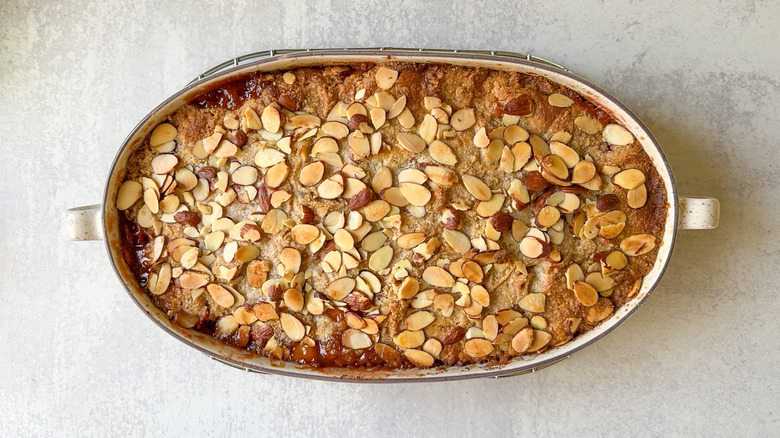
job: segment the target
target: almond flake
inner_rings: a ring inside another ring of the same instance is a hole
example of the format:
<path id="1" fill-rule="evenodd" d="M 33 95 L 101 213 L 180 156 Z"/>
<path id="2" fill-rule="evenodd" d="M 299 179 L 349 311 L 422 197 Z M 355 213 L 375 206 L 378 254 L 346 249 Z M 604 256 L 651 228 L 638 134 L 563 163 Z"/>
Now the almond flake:
<path id="1" fill-rule="evenodd" d="M 492 194 L 489 187 L 483 182 L 478 178 L 469 174 L 463 174 L 462 179 L 464 185 L 468 191 L 473 196 L 478 200 L 483 201 L 487 201 L 491 199 Z"/>
<path id="2" fill-rule="evenodd" d="M 377 86 L 381 89 L 386 90 L 391 88 L 395 83 L 398 78 L 398 71 L 394 70 L 385 67 L 381 67 L 377 69 L 375 78 Z"/>

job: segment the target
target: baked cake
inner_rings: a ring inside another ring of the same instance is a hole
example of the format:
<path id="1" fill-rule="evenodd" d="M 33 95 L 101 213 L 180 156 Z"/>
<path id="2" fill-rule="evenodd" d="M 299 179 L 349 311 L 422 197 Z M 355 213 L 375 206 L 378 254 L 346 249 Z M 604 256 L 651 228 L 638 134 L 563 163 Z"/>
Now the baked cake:
<path id="1" fill-rule="evenodd" d="M 303 68 L 247 75 L 219 85 L 178 109 L 158 125 L 131 157 L 116 198 L 124 228 L 124 257 L 155 304 L 180 326 L 213 335 L 227 344 L 275 359 L 314 366 L 405 368 L 507 362 L 518 356 L 539 354 L 597 326 L 633 297 L 654 264 L 667 215 L 667 193 L 655 167 L 632 134 L 601 109 L 574 92 L 539 76 L 450 65 L 388 62 Z"/>

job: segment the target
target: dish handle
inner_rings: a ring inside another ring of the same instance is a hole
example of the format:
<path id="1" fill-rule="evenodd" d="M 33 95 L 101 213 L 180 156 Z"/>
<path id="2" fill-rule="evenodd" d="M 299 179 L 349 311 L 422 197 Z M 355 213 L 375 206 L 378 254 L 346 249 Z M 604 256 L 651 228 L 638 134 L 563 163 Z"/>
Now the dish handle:
<path id="1" fill-rule="evenodd" d="M 719 224 L 720 206 L 718 199 L 706 197 L 681 197 L 679 200 L 679 209 L 678 207 L 679 216 L 678 223 L 679 229 L 691 229 L 695 230 L 712 229 L 716 228 Z"/>
<path id="2" fill-rule="evenodd" d="M 103 240 L 103 233 L 101 216 L 102 206 L 98 205 L 83 206 L 66 210 L 62 216 L 62 228 L 66 239 L 73 241 L 86 241 Z"/>

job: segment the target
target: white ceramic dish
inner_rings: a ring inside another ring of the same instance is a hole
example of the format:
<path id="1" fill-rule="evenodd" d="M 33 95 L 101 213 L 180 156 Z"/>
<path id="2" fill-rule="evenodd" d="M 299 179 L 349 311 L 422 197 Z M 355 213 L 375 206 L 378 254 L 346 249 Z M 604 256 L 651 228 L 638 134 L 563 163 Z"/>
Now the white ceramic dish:
<path id="1" fill-rule="evenodd" d="M 66 237 L 73 240 L 105 240 L 108 255 L 117 274 L 131 298 L 152 321 L 172 336 L 212 358 L 243 370 L 325 380 L 386 382 L 415 382 L 515 375 L 534 371 L 559 361 L 603 337 L 636 311 L 658 283 L 669 261 L 678 229 L 713 229 L 718 225 L 719 205 L 715 198 L 679 198 L 671 169 L 655 139 L 638 118 L 622 104 L 600 88 L 554 64 L 534 57 L 509 53 L 395 49 L 361 49 L 262 52 L 231 60 L 209 71 L 164 101 L 139 122 L 121 146 L 109 173 L 102 204 L 68 210 L 62 218 Z M 596 328 L 540 355 L 523 357 L 501 366 L 476 365 L 423 370 L 372 371 L 337 368 L 314 369 L 252 356 L 245 351 L 225 345 L 210 336 L 178 326 L 152 304 L 147 293 L 140 288 L 120 253 L 119 215 L 114 205 L 115 194 L 124 177 L 126 161 L 150 131 L 168 115 L 200 93 L 216 84 L 252 71 L 270 71 L 304 66 L 368 62 L 382 63 L 390 60 L 429 63 L 434 62 L 513 71 L 542 76 L 571 89 L 598 105 L 626 127 L 639 141 L 653 162 L 664 182 L 670 204 L 661 247 L 654 268 L 645 278 L 640 291 L 635 298 L 616 310 L 615 314 Z"/>

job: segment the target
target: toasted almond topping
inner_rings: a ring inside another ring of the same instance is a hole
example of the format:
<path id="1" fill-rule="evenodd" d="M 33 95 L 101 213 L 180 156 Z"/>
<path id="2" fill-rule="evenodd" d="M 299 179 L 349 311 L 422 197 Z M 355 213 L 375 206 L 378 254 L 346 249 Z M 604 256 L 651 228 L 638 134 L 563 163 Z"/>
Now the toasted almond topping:
<path id="1" fill-rule="evenodd" d="M 241 166 L 234 171 L 232 175 L 232 179 L 234 183 L 241 185 L 250 185 L 254 184 L 257 180 L 258 172 L 256 168 L 252 166 Z"/>
<path id="2" fill-rule="evenodd" d="M 609 124 L 605 126 L 602 134 L 605 141 L 613 145 L 622 146 L 628 145 L 633 143 L 634 139 L 633 135 L 625 128 L 619 125 L 615 124 Z"/>
<path id="3" fill-rule="evenodd" d="M 506 143 L 510 145 L 514 145 L 515 143 L 528 141 L 529 137 L 529 133 L 523 128 L 518 125 L 509 125 L 504 129 L 503 133 L 503 137 Z"/>
<path id="4" fill-rule="evenodd" d="M 408 349 L 404 351 L 404 356 L 413 364 L 418 367 L 425 368 L 429 367 L 433 365 L 435 360 L 433 356 L 427 352 L 415 349 Z"/>
<path id="5" fill-rule="evenodd" d="M 492 194 L 489 187 L 481 180 L 478 178 L 469 174 L 463 174 L 462 179 L 464 185 L 471 195 L 475 197 L 478 200 L 483 201 L 487 201 L 491 199 Z"/>
<path id="6" fill-rule="evenodd" d="M 487 218 L 492 216 L 500 211 L 503 205 L 506 198 L 503 194 L 493 194 L 488 201 L 482 201 L 478 203 L 476 207 L 476 211 L 479 216 Z"/>
<path id="7" fill-rule="evenodd" d="M 424 344 L 425 338 L 425 334 L 421 331 L 411 331 L 405 330 L 394 336 L 393 340 L 395 344 L 403 348 L 415 348 L 419 347 Z"/>
<path id="8" fill-rule="evenodd" d="M 621 250 L 628 256 L 637 256 L 645 254 L 651 251 L 655 246 L 655 237 L 650 234 L 638 234 L 629 237 L 623 240 L 620 245 Z"/>
<path id="9" fill-rule="evenodd" d="M 119 210 L 126 210 L 136 203 L 141 197 L 142 193 L 142 185 L 135 181 L 128 180 L 123 182 L 118 191 L 116 202 L 116 208 Z"/>
<path id="10" fill-rule="evenodd" d="M 403 299 L 410 299 L 416 295 L 419 290 L 419 282 L 415 277 L 407 276 L 402 282 L 398 289 L 399 296 Z"/>
<path id="11" fill-rule="evenodd" d="M 476 283 L 481 283 L 484 275 L 481 267 L 478 263 L 471 261 L 466 261 L 462 266 L 462 271 L 465 278 L 471 282 Z"/>
<path id="12" fill-rule="evenodd" d="M 598 298 L 598 293 L 594 287 L 587 283 L 583 281 L 575 281 L 573 289 L 575 296 L 578 301 L 585 306 L 593 306 L 597 302 Z"/>
<path id="13" fill-rule="evenodd" d="M 186 271 L 178 277 L 180 286 L 185 289 L 195 289 L 206 286 L 209 280 L 209 276 L 203 273 L 194 271 Z"/>
<path id="14" fill-rule="evenodd" d="M 345 183 L 344 178 L 340 175 L 337 174 L 327 179 L 318 185 L 317 190 L 319 196 L 325 199 L 334 199 L 339 197 L 344 192 L 344 188 Z"/>
<path id="15" fill-rule="evenodd" d="M 382 200 L 374 200 L 365 207 L 364 207 L 362 211 L 365 219 L 371 222 L 375 222 L 380 220 L 386 216 L 390 211 L 390 204 Z"/>
<path id="16" fill-rule="evenodd" d="M 342 300 L 348 295 L 355 289 L 356 283 L 355 279 L 350 277 L 342 277 L 330 283 L 326 288 L 326 292 L 332 299 L 337 300 Z"/>
<path id="17" fill-rule="evenodd" d="M 378 87 L 384 90 L 390 89 L 395 83 L 398 78 L 399 72 L 391 69 L 384 67 L 377 68 L 376 77 L 376 83 Z"/>
<path id="18" fill-rule="evenodd" d="M 160 123 L 153 131 L 150 137 L 150 144 L 153 148 L 164 144 L 174 140 L 177 134 L 177 129 L 172 125 L 168 123 Z"/>
<path id="19" fill-rule="evenodd" d="M 464 345 L 464 349 L 467 354 L 472 357 L 479 358 L 486 356 L 493 352 L 494 347 L 490 341 L 486 339 L 474 338 L 468 340 Z"/>
<path id="20" fill-rule="evenodd" d="M 571 182 L 575 184 L 579 184 L 588 182 L 596 176 L 596 168 L 591 162 L 587 161 L 579 161 L 574 167 L 572 171 L 572 178 Z"/>
<path id="21" fill-rule="evenodd" d="M 293 341 L 300 341 L 305 336 L 306 332 L 305 328 L 301 321 L 295 317 L 290 314 L 286 313 L 282 313 L 280 317 L 281 326 L 285 334 Z"/>
<path id="22" fill-rule="evenodd" d="M 478 304 L 483 307 L 489 306 L 490 302 L 490 297 L 488 292 L 486 288 L 480 285 L 476 285 L 472 287 L 470 292 L 472 300 Z M 464 263 L 464 272 L 465 274 L 466 265 L 469 263 L 477 264 L 473 262 Z"/>
<path id="23" fill-rule="evenodd" d="M 320 230 L 316 226 L 303 224 L 298 224 L 293 227 L 291 231 L 292 238 L 296 243 L 303 244 L 307 244 L 315 240 L 320 234 Z"/>
<path id="24" fill-rule="evenodd" d="M 539 313 L 544 312 L 545 308 L 545 302 L 546 296 L 541 293 L 529 293 L 521 299 L 518 304 L 521 308 L 530 312 Z"/>
<path id="25" fill-rule="evenodd" d="M 604 260 L 604 264 L 609 268 L 613 270 L 622 270 L 628 264 L 628 260 L 625 254 L 620 251 L 611 251 Z"/>
<path id="26" fill-rule="evenodd" d="M 423 273 L 422 279 L 432 286 L 439 287 L 452 287 L 455 283 L 455 281 L 451 274 L 441 268 L 434 266 L 428 266 Z"/>
<path id="27" fill-rule="evenodd" d="M 423 233 L 407 233 L 399 236 L 396 240 L 396 242 L 400 248 L 405 249 L 411 249 L 424 242 L 427 236 Z"/>
<path id="28" fill-rule="evenodd" d="M 219 144 L 217 148 L 214 152 L 214 156 L 221 158 L 228 158 L 233 156 L 237 153 L 238 149 L 235 144 L 227 140 L 222 140 Z"/>
<path id="29" fill-rule="evenodd" d="M 351 328 L 346 330 L 342 335 L 342 344 L 348 348 L 356 350 L 360 349 L 369 348 L 372 344 L 370 337 L 365 333 L 359 330 Z"/>
<path id="30" fill-rule="evenodd" d="M 279 254 L 279 259 L 286 273 L 287 272 L 297 273 L 300 271 L 302 259 L 300 251 L 294 248 L 290 247 L 285 247 Z"/>
<path id="31" fill-rule="evenodd" d="M 300 312 L 303 308 L 304 304 L 304 299 L 303 295 L 299 290 L 295 289 L 288 289 L 283 296 L 284 301 L 288 308 L 296 312 Z"/>
<path id="32" fill-rule="evenodd" d="M 150 284 L 150 291 L 155 295 L 160 295 L 164 294 L 167 290 L 170 284 L 172 275 L 172 269 L 170 264 L 164 263 L 161 267 L 157 274 L 157 278 L 153 285 Z"/>
<path id="33" fill-rule="evenodd" d="M 629 190 L 627 194 L 627 203 L 629 207 L 637 209 L 643 207 L 647 200 L 647 189 L 645 184 L 641 184 L 639 187 Z"/>
<path id="34" fill-rule="evenodd" d="M 423 329 L 429 325 L 434 322 L 435 318 L 434 314 L 430 312 L 426 311 L 417 311 L 410 314 L 404 318 L 404 326 L 407 330 L 414 331 Z"/>
<path id="35" fill-rule="evenodd" d="M 549 104 L 553 106 L 558 107 L 565 108 L 570 106 L 574 103 L 572 99 L 567 96 L 557 93 L 549 95 L 548 100 Z"/>
<path id="36" fill-rule="evenodd" d="M 538 351 L 545 347 L 550 341 L 552 337 L 552 335 L 544 331 L 540 330 L 534 330 L 534 338 L 533 342 L 529 348 L 528 348 L 527 352 L 533 352 Z"/>
<path id="37" fill-rule="evenodd" d="M 344 251 L 348 251 L 354 248 L 354 239 L 349 231 L 345 229 L 338 229 L 334 235 L 334 239 L 336 246 L 340 249 Z"/>
<path id="38" fill-rule="evenodd" d="M 178 163 L 179 159 L 175 155 L 171 154 L 161 154 L 154 157 L 151 162 L 151 166 L 154 173 L 161 175 L 166 174 L 174 169 Z"/>
<path id="39" fill-rule="evenodd" d="M 490 144 L 490 140 L 488 136 L 484 127 L 480 127 L 482 128 L 478 129 L 473 139 L 474 145 L 479 148 L 486 148 Z"/>
<path id="40" fill-rule="evenodd" d="M 431 197 L 430 191 L 422 185 L 407 182 L 403 182 L 398 185 L 402 194 L 410 204 L 417 206 L 424 206 L 430 201 Z"/>
<path id="41" fill-rule="evenodd" d="M 261 302 L 256 304 L 252 307 L 252 311 L 260 321 L 265 322 L 278 319 L 279 317 L 277 313 L 273 304 L 268 302 Z"/>
<path id="42" fill-rule="evenodd" d="M 573 149 L 569 147 L 563 143 L 555 141 L 551 141 L 549 146 L 552 154 L 556 155 L 562 159 L 568 168 L 574 167 L 580 160 L 579 154 Z"/>
<path id="43" fill-rule="evenodd" d="M 616 174 L 612 177 L 612 181 L 617 185 L 623 188 L 628 190 L 635 189 L 644 184 L 645 180 L 645 175 L 641 170 L 632 168 L 624 170 Z"/>
<path id="44" fill-rule="evenodd" d="M 525 327 L 517 332 L 512 339 L 511 345 L 514 351 L 520 353 L 524 353 L 530 348 L 533 343 L 534 339 L 534 330 L 530 327 Z"/>
<path id="45" fill-rule="evenodd" d="M 566 164 L 562 158 L 556 155 L 551 154 L 546 156 L 541 160 L 540 164 L 543 170 L 547 172 L 556 178 L 560 180 L 564 180 L 569 177 L 569 172 Z"/>
<path id="46" fill-rule="evenodd" d="M 235 303 L 235 299 L 233 295 L 224 287 L 218 284 L 212 283 L 207 286 L 207 290 L 215 302 L 217 304 L 222 307 L 229 308 Z"/>
<path id="47" fill-rule="evenodd" d="M 425 149 L 426 143 L 421 137 L 415 134 L 407 132 L 402 132 L 397 134 L 396 139 L 399 145 L 405 149 L 411 152 L 416 153 L 420 153 Z"/>
<path id="48" fill-rule="evenodd" d="M 582 115 L 575 118 L 574 122 L 575 126 L 583 132 L 587 134 L 593 135 L 598 133 L 600 129 L 600 126 L 598 122 L 592 118 L 586 115 Z"/>
<path id="49" fill-rule="evenodd" d="M 262 124 L 266 131 L 273 133 L 277 133 L 282 125 L 281 115 L 278 109 L 270 105 L 265 107 L 263 111 L 261 116 L 261 120 Z"/>
<path id="50" fill-rule="evenodd" d="M 585 282 L 594 288 L 598 292 L 607 292 L 616 285 L 616 282 L 610 277 L 604 275 L 600 272 L 591 272 L 585 277 Z M 575 285 L 576 288 L 576 282 Z"/>
<path id="51" fill-rule="evenodd" d="M 391 246 L 386 246 L 379 249 L 373 253 L 369 259 L 369 268 L 377 272 L 382 270 L 388 267 L 392 259 L 393 255 L 393 250 Z"/>
<path id="52" fill-rule="evenodd" d="M 434 183 L 440 186 L 447 188 L 454 186 L 458 181 L 458 177 L 455 172 L 442 166 L 429 165 L 424 168 L 425 173 L 430 179 Z"/>
<path id="53" fill-rule="evenodd" d="M 266 186 L 272 188 L 277 188 L 283 184 L 286 179 L 289 172 L 289 167 L 286 162 L 282 162 L 275 165 L 268 170 L 265 175 L 264 180 Z"/>
<path id="54" fill-rule="evenodd" d="M 475 114 L 474 109 L 463 109 L 456 112 L 451 116 L 450 121 L 451 126 L 457 131 L 463 131 L 472 127 L 476 122 Z"/>
<path id="55" fill-rule="evenodd" d="M 406 107 L 407 99 L 406 95 L 402 95 L 399 99 L 394 101 L 389 109 L 385 108 L 387 112 L 386 119 L 393 119 L 399 116 L 403 111 Z"/>

